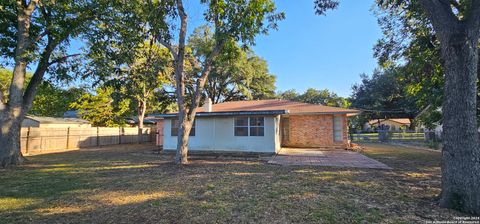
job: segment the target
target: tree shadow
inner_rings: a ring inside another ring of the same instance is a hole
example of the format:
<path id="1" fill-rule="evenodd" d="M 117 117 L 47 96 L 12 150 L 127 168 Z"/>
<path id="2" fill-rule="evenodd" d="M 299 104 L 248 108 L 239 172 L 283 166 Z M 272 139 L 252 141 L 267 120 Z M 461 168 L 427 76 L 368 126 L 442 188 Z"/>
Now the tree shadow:
<path id="1" fill-rule="evenodd" d="M 381 170 L 304 166 L 284 166 L 270 165 L 261 160 L 199 158 L 184 166 L 174 165 L 172 156 L 154 152 L 151 146 L 137 145 L 119 146 L 35 156 L 25 165 L 7 172 L 0 177 L 0 200 L 6 201 L 0 213 L 0 218 L 9 223 L 130 223 L 135 222 L 152 223 L 259 222 L 265 223 L 286 222 L 325 222 L 344 220 L 351 223 L 393 221 L 418 221 L 431 216 L 447 218 L 458 214 L 448 210 L 439 209 L 433 200 L 439 189 L 437 171 L 413 171 L 409 169 L 389 171 Z M 404 214 L 418 214 L 406 218 Z"/>

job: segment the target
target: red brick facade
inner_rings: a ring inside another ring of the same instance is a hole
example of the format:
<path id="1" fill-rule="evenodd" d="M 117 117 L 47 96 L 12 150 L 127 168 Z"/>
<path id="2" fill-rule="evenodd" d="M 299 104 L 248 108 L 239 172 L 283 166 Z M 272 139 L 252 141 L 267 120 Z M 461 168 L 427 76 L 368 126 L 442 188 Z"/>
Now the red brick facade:
<path id="1" fill-rule="evenodd" d="M 337 142 L 334 141 L 333 122 L 334 115 L 289 115 L 286 122 L 284 118 L 281 131 L 288 131 L 288 133 L 282 133 L 282 146 L 291 147 L 328 147 L 343 148 L 347 147 L 348 141 L 348 128 L 346 115 L 337 115 L 342 117 L 342 121 L 343 141 Z"/>

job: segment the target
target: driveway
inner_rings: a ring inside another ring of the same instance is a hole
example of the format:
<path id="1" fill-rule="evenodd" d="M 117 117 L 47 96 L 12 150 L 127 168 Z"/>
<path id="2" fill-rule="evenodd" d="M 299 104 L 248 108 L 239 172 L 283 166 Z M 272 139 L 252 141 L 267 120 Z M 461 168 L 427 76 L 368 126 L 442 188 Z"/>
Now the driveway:
<path id="1" fill-rule="evenodd" d="M 391 169 L 389 166 L 356 152 L 344 150 L 323 150 L 316 148 L 282 148 L 279 153 L 272 158 L 268 163 L 282 165 L 302 165 L 319 166 L 340 167 L 359 168 L 382 169 Z"/>

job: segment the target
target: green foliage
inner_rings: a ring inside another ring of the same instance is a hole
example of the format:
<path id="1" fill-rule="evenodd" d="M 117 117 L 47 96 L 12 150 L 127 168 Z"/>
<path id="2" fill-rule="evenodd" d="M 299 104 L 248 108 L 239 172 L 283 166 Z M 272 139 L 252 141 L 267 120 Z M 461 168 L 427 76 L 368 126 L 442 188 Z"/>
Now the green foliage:
<path id="1" fill-rule="evenodd" d="M 61 117 L 66 111 L 70 109 L 69 105 L 80 97 L 86 91 L 82 88 L 71 88 L 66 90 L 57 86 L 52 83 L 48 81 L 44 81 L 37 87 L 37 92 L 31 107 L 27 113 L 33 115 L 42 116 Z M 2 68 L 0 71 L 0 91 L 3 96 L 2 100 L 3 103 L 7 103 L 8 99 L 8 93 L 11 81 L 12 71 L 7 69 Z M 30 82 L 32 75 L 31 73 L 27 73 L 25 84 L 27 84 Z"/>
<path id="2" fill-rule="evenodd" d="M 139 111 L 139 107 L 145 104 L 145 112 L 152 113 L 162 113 L 166 111 L 174 101 L 173 97 L 166 91 L 166 87 L 171 86 L 172 78 L 171 56 L 167 49 L 160 46 L 152 42 L 142 42 L 135 50 L 136 53 L 133 59 L 127 59 L 123 62 L 124 66 L 121 70 L 116 70 L 115 73 L 97 74 L 105 80 L 104 86 L 111 86 L 121 91 L 115 92 L 116 98 L 126 99 L 130 99 L 130 114 L 141 113 L 144 111 Z M 100 63 L 95 65 L 100 71 L 104 71 L 106 65 Z M 118 58 L 116 62 L 121 62 L 122 59 Z M 111 71 L 115 71 L 112 67 Z"/>
<path id="3" fill-rule="evenodd" d="M 126 99 L 114 100 L 112 95 L 116 90 L 112 87 L 106 87 L 102 88 L 96 88 L 96 96 L 89 93 L 83 94 L 78 100 L 70 105 L 73 108 L 79 110 L 79 116 L 91 122 L 95 126 L 101 126 L 112 127 L 121 126 L 125 125 L 125 117 L 129 110 L 130 100 Z"/>
<path id="4" fill-rule="evenodd" d="M 379 24 L 383 32 L 383 36 L 377 43 L 374 49 L 374 54 L 377 58 L 381 67 L 394 70 L 401 75 L 397 76 L 398 82 L 404 82 L 405 96 L 412 99 L 414 103 L 419 110 L 424 110 L 418 120 L 421 124 L 431 127 L 441 123 L 441 117 L 438 110 L 442 105 L 443 99 L 444 73 L 441 56 L 440 43 L 431 24 L 418 1 L 412 0 L 402 0 L 388 1 L 378 0 L 379 7 L 375 11 Z M 458 11 L 457 16 L 462 20 L 466 11 L 465 4 L 461 3 L 456 6 Z M 477 117 L 480 113 L 480 109 L 477 109 Z M 480 97 L 477 97 L 477 103 L 480 102 Z"/>
<path id="5" fill-rule="evenodd" d="M 309 88 L 302 94 L 297 93 L 295 90 L 288 90 L 284 92 L 280 92 L 278 95 L 279 98 L 289 100 L 307 103 L 338 107 L 346 108 L 350 106 L 350 102 L 345 98 L 339 96 L 335 93 L 332 92 L 327 89 L 322 90 L 318 90 L 313 88 Z"/>
<path id="6" fill-rule="evenodd" d="M 2 68 L 0 68 L 0 103 L 7 103 L 8 99 L 8 95 L 9 87 L 11 82 L 12 76 L 12 71 Z"/>
<path id="7" fill-rule="evenodd" d="M 402 82 L 403 73 L 398 72 L 398 70 L 393 68 L 394 69 L 379 70 L 381 69 L 375 70 L 371 77 L 369 77 L 365 74 L 361 75 L 362 80 L 360 84 L 355 84 L 352 88 L 351 105 L 353 108 L 364 109 L 363 113 L 355 120 L 355 127 L 360 130 L 362 125 L 369 120 L 373 119 L 394 118 L 405 118 L 403 117 L 413 118 L 420 110 L 415 104 L 415 99 L 406 93 L 406 83 Z"/>
<path id="8" fill-rule="evenodd" d="M 167 49 L 161 46 L 156 42 L 156 38 L 164 38 L 168 29 L 165 19 L 171 12 L 172 1 L 130 1 L 123 3 L 118 3 L 104 16 L 89 33 L 88 39 L 89 51 L 87 55 L 88 61 L 88 71 L 96 76 L 103 86 L 111 86 L 118 90 L 112 95 L 116 99 L 130 99 L 129 114 L 142 115 L 145 111 L 163 113 L 173 103 L 173 99 L 164 88 L 171 84 L 173 71 L 171 57 Z"/>
<path id="9" fill-rule="evenodd" d="M 317 15 L 325 15 L 326 11 L 328 10 L 337 8 L 339 4 L 339 2 L 335 0 L 315 0 L 314 3 L 315 11 Z"/>
<path id="10" fill-rule="evenodd" d="M 84 94 L 87 92 L 81 88 L 71 88 L 67 90 L 62 89 L 58 87 L 47 81 L 43 81 L 38 88 L 37 93 L 33 102 L 31 108 L 28 113 L 33 115 L 42 116 L 58 117 L 62 117 L 65 112 L 70 109 L 70 104 L 74 102 Z"/>
<path id="11" fill-rule="evenodd" d="M 205 20 L 216 25 L 215 36 L 218 40 L 224 40 L 233 39 L 233 41 L 239 41 L 247 45 L 255 44 L 254 38 L 259 34 L 268 34 L 268 29 L 277 29 L 277 21 L 282 20 L 285 18 L 284 12 L 276 13 L 276 6 L 272 0 L 252 0 L 248 1 L 244 0 L 200 0 L 209 7 L 205 13 Z"/>
<path id="12" fill-rule="evenodd" d="M 77 76 L 80 64 L 77 57 L 69 57 L 67 51 L 70 41 L 74 38 L 79 38 L 92 24 L 91 22 L 107 8 L 107 1 L 67 0 L 46 0 L 37 5 L 32 15 L 30 29 L 28 47 L 25 57 L 28 64 L 38 63 L 43 58 L 47 63 L 47 73 L 51 79 L 69 80 Z M 19 11 L 18 6 L 15 1 L 5 0 L 0 0 L 0 10 L 2 15 L 0 21 L 0 58 L 3 58 L 3 65 L 13 65 L 13 60 L 15 48 L 17 44 L 17 18 Z M 49 51 L 53 51 L 45 59 L 43 54 Z"/>
<path id="13" fill-rule="evenodd" d="M 267 61 L 255 55 L 252 51 L 247 48 L 242 48 L 236 43 L 232 41 L 226 44 L 226 45 L 218 56 L 214 59 L 211 72 L 208 79 L 205 89 L 207 95 L 215 103 L 226 101 L 253 99 L 265 99 L 274 97 L 275 91 L 275 76 L 269 73 Z M 189 38 L 189 47 L 192 51 L 195 58 L 199 61 L 213 50 L 215 41 L 210 27 L 205 26 L 197 28 Z M 199 67 L 191 69 L 192 72 L 199 71 Z"/>

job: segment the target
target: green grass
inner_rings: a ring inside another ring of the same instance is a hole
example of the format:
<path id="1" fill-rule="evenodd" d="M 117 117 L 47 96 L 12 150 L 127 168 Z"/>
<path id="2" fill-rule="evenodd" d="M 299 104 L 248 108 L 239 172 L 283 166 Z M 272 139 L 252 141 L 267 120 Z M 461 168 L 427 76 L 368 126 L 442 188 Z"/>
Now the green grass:
<path id="1" fill-rule="evenodd" d="M 189 165 L 182 167 L 174 165 L 170 156 L 151 153 L 151 146 L 129 145 L 28 157 L 28 163 L 16 168 L 0 171 L 0 223 L 226 223 L 398 223 L 421 222 L 425 220 L 445 220 L 462 215 L 453 211 L 436 207 L 436 197 L 440 191 L 440 153 L 387 145 L 366 145 L 365 154 L 394 168 L 394 170 L 380 170 L 298 166 L 283 166 L 269 165 L 259 161 L 236 159 L 210 160 L 192 159 Z"/>

